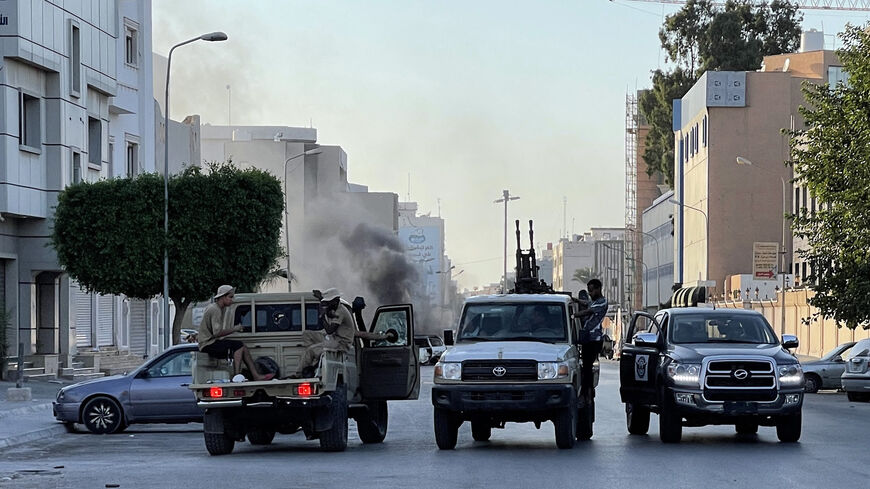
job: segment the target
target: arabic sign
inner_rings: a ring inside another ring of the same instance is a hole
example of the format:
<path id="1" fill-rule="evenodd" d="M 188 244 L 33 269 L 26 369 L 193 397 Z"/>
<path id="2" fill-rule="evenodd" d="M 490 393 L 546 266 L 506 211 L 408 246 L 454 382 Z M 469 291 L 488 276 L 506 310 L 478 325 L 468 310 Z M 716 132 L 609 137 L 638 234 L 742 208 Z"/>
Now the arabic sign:
<path id="1" fill-rule="evenodd" d="M 18 2 L 12 1 L 0 0 L 0 35 L 5 36 L 13 36 L 18 34 L 17 29 L 17 16 Z"/>
<path id="2" fill-rule="evenodd" d="M 753 279 L 772 279 L 777 274 L 777 261 L 779 253 L 779 244 L 774 242 L 754 242 L 753 247 Z"/>
<path id="3" fill-rule="evenodd" d="M 442 248 L 441 229 L 436 226 L 409 226 L 399 228 L 399 239 L 403 243 L 408 260 L 416 266 L 421 279 L 425 287 L 425 293 L 429 298 L 431 303 L 436 304 L 440 303 L 441 293 L 442 274 L 437 273 L 443 269 L 442 260 L 443 252 Z"/>

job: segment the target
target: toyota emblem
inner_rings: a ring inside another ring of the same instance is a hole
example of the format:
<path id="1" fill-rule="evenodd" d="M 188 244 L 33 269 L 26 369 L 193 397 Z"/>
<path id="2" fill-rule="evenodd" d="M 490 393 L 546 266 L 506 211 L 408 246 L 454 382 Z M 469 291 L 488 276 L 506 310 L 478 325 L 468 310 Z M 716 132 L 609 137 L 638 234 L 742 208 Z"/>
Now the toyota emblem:
<path id="1" fill-rule="evenodd" d="M 497 377 L 502 377 L 506 374 L 507 370 L 505 367 L 501 366 L 496 366 L 498 367 L 493 368 L 492 373 Z"/>
<path id="2" fill-rule="evenodd" d="M 749 376 L 749 372 L 743 369 L 736 369 L 732 374 L 735 379 L 740 380 L 746 380 Z"/>

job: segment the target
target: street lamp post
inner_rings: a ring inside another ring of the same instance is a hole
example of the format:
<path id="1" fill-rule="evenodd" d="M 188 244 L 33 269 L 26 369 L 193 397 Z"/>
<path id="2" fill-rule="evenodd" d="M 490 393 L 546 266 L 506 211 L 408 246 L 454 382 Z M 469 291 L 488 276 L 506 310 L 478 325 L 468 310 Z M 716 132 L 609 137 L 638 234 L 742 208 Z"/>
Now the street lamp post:
<path id="1" fill-rule="evenodd" d="M 322 152 L 322 148 L 316 148 L 314 149 L 308 150 L 286 159 L 283 166 L 284 194 L 284 213 L 285 221 L 284 223 L 286 250 L 287 255 L 286 268 L 288 292 L 292 292 L 292 284 L 290 268 L 290 251 L 289 228 L 289 211 L 287 187 L 287 166 L 290 161 L 300 157 L 318 154 Z"/>
<path id="2" fill-rule="evenodd" d="M 170 344 L 169 301 L 169 269 L 168 238 L 169 234 L 168 201 L 169 195 L 168 191 L 169 173 L 169 119 L 170 109 L 169 105 L 171 61 L 173 52 L 176 48 L 201 40 L 212 42 L 217 41 L 225 41 L 228 37 L 224 32 L 216 31 L 199 36 L 177 44 L 170 49 L 167 60 L 164 112 L 164 204 L 164 267 L 163 280 L 164 336 L 164 348 L 168 348 Z"/>
<path id="3" fill-rule="evenodd" d="M 699 208 L 694 207 L 683 203 L 672 198 L 668 201 L 676 205 L 696 211 L 702 214 L 705 220 L 705 239 L 706 243 L 705 260 L 705 280 L 709 280 L 709 221 L 707 213 Z M 681 234 L 683 231 L 683 225 L 681 221 Z"/>
<path id="4" fill-rule="evenodd" d="M 607 249 L 621 253 L 626 260 L 641 264 L 644 275 L 648 274 L 648 268 L 646 264 L 641 260 L 636 259 L 638 258 L 631 257 L 627 255 L 624 249 L 622 250 L 614 248 L 603 242 L 601 244 Z M 646 297 L 642 299 L 645 304 L 646 301 Z M 630 299 L 628 302 L 629 310 L 630 308 Z M 648 292 L 644 289 L 644 295 Z M 645 307 L 645 305 L 642 306 Z"/>
<path id="5" fill-rule="evenodd" d="M 503 190 L 503 198 L 494 201 L 494 203 L 504 203 L 504 257 L 503 270 L 502 293 L 506 293 L 506 289 L 507 279 L 506 275 L 507 265 L 507 247 L 508 225 L 508 201 L 518 200 L 521 197 L 515 196 L 511 196 L 509 190 Z"/>
<path id="6" fill-rule="evenodd" d="M 786 230 L 786 183 L 784 177 L 780 176 L 782 187 L 782 220 L 780 262 L 780 272 L 782 284 L 781 293 L 781 334 L 785 334 L 785 278 Z M 753 166 L 752 162 L 745 158 L 738 156 L 736 160 L 737 165 Z"/>

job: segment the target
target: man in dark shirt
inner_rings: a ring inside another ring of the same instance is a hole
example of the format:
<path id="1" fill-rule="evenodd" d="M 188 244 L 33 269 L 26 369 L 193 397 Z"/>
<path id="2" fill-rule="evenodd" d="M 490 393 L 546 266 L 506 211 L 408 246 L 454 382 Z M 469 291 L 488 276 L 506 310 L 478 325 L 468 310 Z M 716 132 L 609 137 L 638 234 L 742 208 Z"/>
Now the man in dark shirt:
<path id="1" fill-rule="evenodd" d="M 602 345 L 602 322 L 607 313 L 608 307 L 607 299 L 601 294 L 602 284 L 599 279 L 592 279 L 587 284 L 587 289 L 592 301 L 587 309 L 580 313 L 585 318 L 580 337 L 582 362 L 581 371 L 581 385 L 582 393 L 587 399 L 591 399 L 593 380 L 593 366 L 601 351 Z"/>

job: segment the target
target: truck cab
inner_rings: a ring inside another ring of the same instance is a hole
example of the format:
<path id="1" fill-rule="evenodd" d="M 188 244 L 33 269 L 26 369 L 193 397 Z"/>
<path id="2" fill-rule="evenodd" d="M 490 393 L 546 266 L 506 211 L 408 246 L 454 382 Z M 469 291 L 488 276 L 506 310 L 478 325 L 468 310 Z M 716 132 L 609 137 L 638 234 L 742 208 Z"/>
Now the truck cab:
<path id="1" fill-rule="evenodd" d="M 303 341 L 303 332 L 322 329 L 319 322 L 319 300 L 311 293 L 237 294 L 224 315 L 225 328 L 240 324 L 243 330 L 229 337 L 245 344 L 255 362 L 263 356 L 272 360 L 279 370 L 274 380 L 231 383 L 233 368 L 229 360 L 213 358 L 202 352 L 196 353 L 192 388 L 200 408 L 204 409 L 204 436 L 207 449 L 213 455 L 231 453 L 235 442 L 247 439 L 252 445 L 270 444 L 276 433 L 288 434 L 303 431 L 308 439 L 319 439 L 322 450 L 342 452 L 347 446 L 348 418 L 356 420 L 362 443 L 379 443 L 385 438 L 388 420 L 387 400 L 417 399 L 420 386 L 418 350 L 414 345 L 414 318 L 412 306 L 408 304 L 379 307 L 373 316 L 371 331 L 380 333 L 395 330 L 396 342 L 380 341 L 371 342 L 356 338 L 350 351 L 325 350 L 313 375 L 308 378 L 291 378 L 306 347 Z M 351 311 L 359 330 L 367 331 L 361 310 L 355 310 L 344 300 L 341 305 Z"/>
<path id="2" fill-rule="evenodd" d="M 630 434 L 647 434 L 651 412 L 658 413 L 660 438 L 665 443 L 680 442 L 683 426 L 734 425 L 738 434 L 755 434 L 760 426 L 775 426 L 778 437 L 782 442 L 796 442 L 800 436 L 804 381 L 800 363 L 787 349 L 798 347 L 797 337 L 784 334 L 781 342 L 762 314 L 752 310 L 688 307 L 660 310 L 655 316 L 642 312 L 634 312 L 621 347 L 620 370 L 620 395 L 625 406 L 627 427 Z"/>
<path id="3" fill-rule="evenodd" d="M 470 422 L 473 439 L 480 441 L 489 440 L 493 428 L 504 428 L 507 422 L 533 422 L 539 429 L 543 422 L 552 421 L 555 427 L 556 444 L 561 448 L 572 448 L 576 439 L 585 440 L 591 437 L 594 418 L 594 390 L 591 398 L 585 399 L 581 395 L 580 354 L 577 342 L 580 319 L 575 318 L 578 305 L 568 294 L 505 294 L 469 298 L 465 301 L 457 331 L 444 332 L 447 344 L 453 336 L 456 344 L 444 353 L 435 367 L 432 394 L 436 443 L 440 449 L 453 449 L 457 442 L 458 430 L 463 423 Z M 598 367 L 596 361 L 594 373 L 595 385 L 598 380 Z"/>

